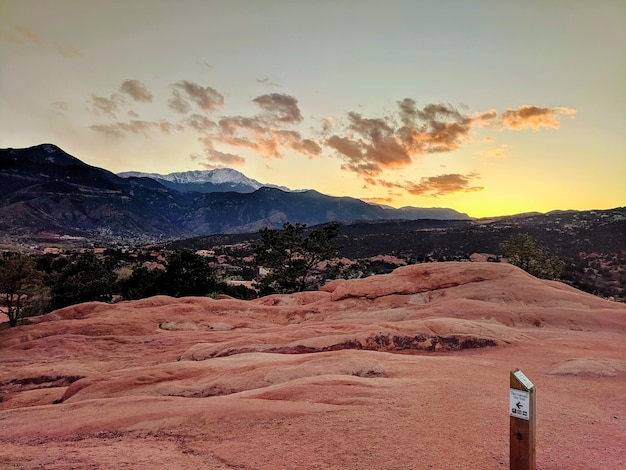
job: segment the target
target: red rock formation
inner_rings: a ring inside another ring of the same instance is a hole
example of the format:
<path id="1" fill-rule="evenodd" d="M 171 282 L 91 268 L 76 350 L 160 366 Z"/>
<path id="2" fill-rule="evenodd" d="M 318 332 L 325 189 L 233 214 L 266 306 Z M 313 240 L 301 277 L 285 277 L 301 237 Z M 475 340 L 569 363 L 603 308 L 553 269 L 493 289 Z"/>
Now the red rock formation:
<path id="1" fill-rule="evenodd" d="M 494 263 L 433 263 L 400 267 L 391 274 L 356 280 L 331 282 L 320 291 L 250 300 L 158 297 L 116 304 L 86 303 L 27 320 L 16 328 L 0 327 L 0 468 L 210 468 L 223 469 L 506 468 L 508 464 L 508 372 L 518 366 L 535 382 L 538 392 L 538 468 L 617 468 L 626 458 L 626 410 L 623 399 L 626 374 L 626 305 L 602 300 L 555 282 L 539 280 L 510 265 Z"/>

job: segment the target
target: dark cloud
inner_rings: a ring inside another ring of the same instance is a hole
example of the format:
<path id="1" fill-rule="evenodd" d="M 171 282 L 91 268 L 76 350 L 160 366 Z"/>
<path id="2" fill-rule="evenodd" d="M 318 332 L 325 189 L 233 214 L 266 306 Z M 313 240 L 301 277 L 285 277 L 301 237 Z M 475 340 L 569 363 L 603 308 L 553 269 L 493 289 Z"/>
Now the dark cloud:
<path id="1" fill-rule="evenodd" d="M 274 93 L 270 94 L 262 95 L 252 100 L 262 108 L 265 113 L 264 117 L 271 123 L 299 123 L 303 119 L 298 106 L 298 101 L 295 97 L 284 94 Z"/>
<path id="2" fill-rule="evenodd" d="M 436 104 L 429 104 L 421 109 L 417 107 L 414 100 L 407 98 L 398 102 L 399 116 L 404 126 L 398 129 L 399 136 L 413 155 L 428 153 L 436 153 L 452 151 L 458 149 L 467 137 L 474 121 L 470 116 L 464 115 L 450 105 Z"/>
<path id="3" fill-rule="evenodd" d="M 382 171 L 381 167 L 377 164 L 367 161 L 363 154 L 361 146 L 358 142 L 345 137 L 340 137 L 335 135 L 328 138 L 325 142 L 326 145 L 340 154 L 345 162 L 341 167 L 343 170 L 350 171 L 357 173 L 364 177 L 368 176 L 374 176 L 379 175 Z"/>
<path id="4" fill-rule="evenodd" d="M 412 161 L 409 154 L 409 150 L 390 124 L 381 119 L 376 119 L 364 118 L 359 114 L 351 112 L 347 114 L 350 122 L 348 130 L 360 136 L 360 143 L 363 155 L 367 161 L 374 163 L 383 168 L 391 168 L 409 165 Z"/>
<path id="5" fill-rule="evenodd" d="M 182 108 L 176 106 L 183 99 L 180 93 L 183 93 L 187 99 L 196 104 L 202 111 L 209 112 L 213 111 L 218 108 L 223 107 L 224 101 L 224 96 L 210 86 L 204 87 L 188 80 L 183 80 L 172 85 L 174 94 L 174 98 L 170 99 L 170 107 L 178 112 L 184 113 L 189 111 L 181 111 L 181 109 L 186 109 L 183 104 Z M 174 100 L 174 106 L 172 106 L 172 100 Z"/>
<path id="6" fill-rule="evenodd" d="M 367 118 L 358 113 L 347 112 L 347 123 L 342 126 L 324 124 L 323 133 L 335 132 L 324 141 L 344 162 L 342 168 L 370 178 L 379 175 L 383 170 L 405 167 L 413 163 L 415 158 L 425 154 L 447 152 L 458 149 L 465 141 L 469 140 L 469 133 L 474 126 L 484 126 L 491 125 L 498 115 L 495 111 L 468 115 L 463 114 L 450 105 L 440 104 L 429 104 L 420 109 L 412 98 L 406 98 L 397 102 L 397 111 L 381 118 Z"/>
<path id="7" fill-rule="evenodd" d="M 251 117 L 237 116 L 224 117 L 218 121 L 219 132 L 214 135 L 213 140 L 218 143 L 250 149 L 269 159 L 282 159 L 284 149 L 291 149 L 301 153 L 311 158 L 321 155 L 322 149 L 319 143 L 309 138 L 303 138 L 299 132 L 283 128 L 288 125 L 298 123 L 303 119 L 298 106 L 298 100 L 294 97 L 282 94 L 269 94 L 257 97 L 253 101 L 263 109 L 260 114 Z"/>
<path id="8" fill-rule="evenodd" d="M 345 136 L 333 135 L 326 139 L 325 144 L 337 152 L 345 162 L 342 168 L 361 174 L 369 176 L 375 176 L 379 174 L 386 168 L 392 168 L 410 165 L 412 161 L 409 150 L 403 142 L 400 135 L 396 131 L 389 120 L 378 118 L 364 118 L 360 113 L 349 112 L 347 117 L 349 122 L 345 130 Z"/>
<path id="9" fill-rule="evenodd" d="M 405 98 L 397 103 L 399 109 L 398 113 L 404 125 L 409 126 L 414 125 L 416 121 L 439 121 L 444 120 L 461 121 L 466 118 L 457 110 L 449 105 L 437 104 L 429 104 L 421 109 L 417 107 L 416 101 L 410 98 Z"/>
<path id="10" fill-rule="evenodd" d="M 564 107 L 544 108 L 528 105 L 524 105 L 517 109 L 508 108 L 502 115 L 502 127 L 506 129 L 519 130 L 529 128 L 538 130 L 542 127 L 547 127 L 555 129 L 560 129 L 560 115 L 572 115 L 576 113 L 576 110 Z"/>
<path id="11" fill-rule="evenodd" d="M 473 180 L 479 178 L 476 173 L 471 173 L 466 175 L 456 174 L 447 174 L 421 178 L 419 183 L 410 182 L 404 185 L 404 189 L 409 193 L 413 195 L 438 197 L 460 192 L 466 193 L 480 191 L 485 187 L 471 185 Z"/>
<path id="12" fill-rule="evenodd" d="M 153 98 L 152 94 L 141 81 L 130 79 L 125 81 L 124 81 L 120 87 L 119 91 L 126 94 L 130 96 L 133 100 L 141 102 L 151 102 Z"/>
<path id="13" fill-rule="evenodd" d="M 397 104 L 399 109 L 398 113 L 400 118 L 402 122 L 405 126 L 412 125 L 415 121 L 417 117 L 418 110 L 417 105 L 415 100 L 411 98 L 406 98 L 397 102 Z"/>

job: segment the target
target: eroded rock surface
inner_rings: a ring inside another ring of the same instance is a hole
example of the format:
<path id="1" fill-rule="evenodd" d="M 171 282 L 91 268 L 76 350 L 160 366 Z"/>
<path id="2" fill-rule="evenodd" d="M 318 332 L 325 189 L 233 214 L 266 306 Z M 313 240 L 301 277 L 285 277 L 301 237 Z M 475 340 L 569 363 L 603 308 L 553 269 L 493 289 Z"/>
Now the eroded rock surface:
<path id="1" fill-rule="evenodd" d="M 519 366 L 537 385 L 540 412 L 538 454 L 540 468 L 617 468 L 626 458 L 626 406 L 623 401 L 626 351 L 626 305 L 602 300 L 555 282 L 539 280 L 510 265 L 495 263 L 434 263 L 399 267 L 394 273 L 356 280 L 331 282 L 320 291 L 250 300 L 158 297 L 117 304 L 85 303 L 25 321 L 16 328 L 0 327 L 0 468 L 126 468 L 219 469 L 506 468 L 508 464 L 508 373 Z M 566 427 L 569 435 L 566 443 L 561 436 Z"/>

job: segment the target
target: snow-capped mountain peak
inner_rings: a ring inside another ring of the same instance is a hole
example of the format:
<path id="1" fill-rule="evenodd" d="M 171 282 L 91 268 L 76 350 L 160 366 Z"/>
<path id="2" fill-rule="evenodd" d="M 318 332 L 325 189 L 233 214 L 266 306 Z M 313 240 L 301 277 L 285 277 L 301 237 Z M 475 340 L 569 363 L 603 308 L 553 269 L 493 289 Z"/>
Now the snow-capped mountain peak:
<path id="1" fill-rule="evenodd" d="M 280 189 L 286 191 L 290 191 L 288 188 L 271 184 L 263 184 L 256 180 L 249 178 L 239 171 L 229 168 L 221 168 L 212 170 L 194 170 L 182 172 L 176 172 L 165 175 L 154 173 L 137 172 L 133 171 L 120 173 L 117 175 L 124 178 L 133 177 L 145 177 L 153 179 L 167 186 L 182 191 L 221 192 L 227 191 L 244 192 L 252 192 L 262 187 L 271 187 Z"/>

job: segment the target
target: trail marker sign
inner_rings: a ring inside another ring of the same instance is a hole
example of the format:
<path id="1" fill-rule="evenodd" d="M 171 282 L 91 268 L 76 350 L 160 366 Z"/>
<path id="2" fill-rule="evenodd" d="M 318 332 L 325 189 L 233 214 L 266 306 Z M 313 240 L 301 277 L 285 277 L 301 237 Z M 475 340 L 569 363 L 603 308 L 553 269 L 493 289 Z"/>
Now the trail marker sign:
<path id="1" fill-rule="evenodd" d="M 536 470 L 536 389 L 534 385 L 521 370 L 517 369 L 511 371 L 510 378 L 509 410 L 510 422 L 510 470 Z"/>
<path id="2" fill-rule="evenodd" d="M 510 404 L 509 402 L 510 416 L 512 417 L 529 420 L 530 418 L 530 396 L 529 392 L 515 389 L 510 389 Z"/>

